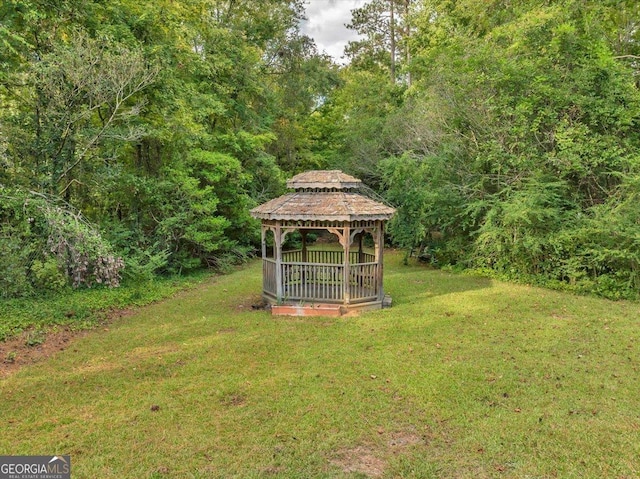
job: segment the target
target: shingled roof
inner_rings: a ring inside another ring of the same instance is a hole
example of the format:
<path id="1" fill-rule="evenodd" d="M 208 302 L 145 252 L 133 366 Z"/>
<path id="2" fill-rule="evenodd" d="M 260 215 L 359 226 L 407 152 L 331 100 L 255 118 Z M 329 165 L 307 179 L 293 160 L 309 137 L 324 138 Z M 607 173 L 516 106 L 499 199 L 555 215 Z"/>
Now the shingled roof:
<path id="1" fill-rule="evenodd" d="M 305 172 L 299 174 L 287 181 L 287 187 L 297 190 L 306 189 L 323 189 L 342 190 L 359 188 L 362 183 L 359 179 L 344 173 L 339 170 L 313 170 Z"/>
<path id="2" fill-rule="evenodd" d="M 389 220 L 396 210 L 352 190 L 356 189 L 361 185 L 361 181 L 338 170 L 318 170 L 302 173 L 297 175 L 287 182 L 288 186 L 297 190 L 267 202 L 251 210 L 251 215 L 256 218 L 265 220 L 309 221 L 307 220 L 327 221 Z"/>

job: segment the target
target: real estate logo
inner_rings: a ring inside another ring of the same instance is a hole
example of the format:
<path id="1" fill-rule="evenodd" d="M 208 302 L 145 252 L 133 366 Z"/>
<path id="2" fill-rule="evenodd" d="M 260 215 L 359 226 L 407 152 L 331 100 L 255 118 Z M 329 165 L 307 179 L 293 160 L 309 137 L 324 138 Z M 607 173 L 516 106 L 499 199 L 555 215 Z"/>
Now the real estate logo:
<path id="1" fill-rule="evenodd" d="M 71 464 L 70 460 L 70 456 L 0 456 L 0 479 L 70 479 Z"/>

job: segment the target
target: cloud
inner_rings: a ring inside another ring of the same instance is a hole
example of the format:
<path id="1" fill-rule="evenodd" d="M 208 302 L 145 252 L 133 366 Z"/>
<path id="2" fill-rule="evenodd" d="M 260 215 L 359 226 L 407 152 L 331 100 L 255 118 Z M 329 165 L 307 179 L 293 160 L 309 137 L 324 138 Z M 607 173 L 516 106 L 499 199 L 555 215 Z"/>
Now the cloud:
<path id="1" fill-rule="evenodd" d="M 306 7 L 306 14 L 307 20 L 301 23 L 301 31 L 314 39 L 319 50 L 327 53 L 340 63 L 345 63 L 341 59 L 344 48 L 348 41 L 357 39 L 358 35 L 352 30 L 347 29 L 345 25 L 351 22 L 351 10 L 364 4 L 366 0 L 308 0 Z"/>

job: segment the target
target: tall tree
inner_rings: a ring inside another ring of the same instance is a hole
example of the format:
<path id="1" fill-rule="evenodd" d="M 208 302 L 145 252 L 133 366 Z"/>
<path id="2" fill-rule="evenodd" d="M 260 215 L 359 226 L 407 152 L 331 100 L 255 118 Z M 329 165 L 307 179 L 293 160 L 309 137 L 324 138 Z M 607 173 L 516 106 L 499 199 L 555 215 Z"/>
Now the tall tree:
<path id="1" fill-rule="evenodd" d="M 491 2 L 487 4 L 463 0 L 455 2 L 429 1 L 416 19 L 417 30 L 412 39 L 415 54 L 412 68 L 416 81 L 403 110 L 389 119 L 400 147 L 408 153 L 385 164 L 390 191 L 395 191 L 408 162 L 421 161 L 428 165 L 421 168 L 425 189 L 439 193 L 424 196 L 429 200 L 420 204 L 398 198 L 409 214 L 425 223 L 421 242 L 428 245 L 430 233 L 436 231 L 442 240 L 438 250 L 442 260 L 459 261 L 515 274 L 540 274 L 553 281 L 582 281 L 587 288 L 587 277 L 603 278 L 603 283 L 616 277 L 620 288 L 636 288 L 636 259 L 630 250 L 618 249 L 604 240 L 599 247 L 607 254 L 593 255 L 593 238 L 605 238 L 598 233 L 586 241 L 585 230 L 592 233 L 603 224 L 597 222 L 603 210 L 616 211 L 640 172 L 636 152 L 640 141 L 636 126 L 640 117 L 640 97 L 631 61 L 620 54 L 619 38 L 635 20 L 614 21 L 619 12 L 613 4 L 566 0 L 541 5 L 535 2 Z M 416 215 L 415 208 L 435 210 L 435 215 Z M 625 266 L 615 257 L 627 257 Z"/>
<path id="2" fill-rule="evenodd" d="M 406 65 L 410 58 L 408 42 L 411 33 L 410 22 L 410 8 L 411 0 L 372 0 L 362 7 L 352 10 L 352 21 L 346 27 L 357 32 L 363 39 L 349 42 L 345 50 L 346 56 L 350 59 L 352 66 L 370 71 L 377 69 L 387 72 L 392 82 L 396 82 L 398 78 L 397 65 L 401 59 Z"/>
<path id="3" fill-rule="evenodd" d="M 114 243 L 127 257 L 127 271 L 180 270 L 206 264 L 220 264 L 249 252 L 256 238 L 256 224 L 245 214 L 253 202 L 278 193 L 284 181 L 278 158 L 269 149 L 279 135 L 278 119 L 293 118 L 297 123 L 316 105 L 311 102 L 326 90 L 331 71 L 296 32 L 303 10 L 303 0 L 246 0 L 130 1 L 71 0 L 63 2 L 9 0 L 0 4 L 0 63 L 7 68 L 0 73 L 0 166 L 0 181 L 60 196 L 105 228 Z M 277 65 L 272 62 L 274 52 L 283 52 Z"/>
<path id="4" fill-rule="evenodd" d="M 277 98 L 276 119 L 272 128 L 278 139 L 267 149 L 273 154 L 282 168 L 291 173 L 326 166 L 324 159 L 312 151 L 305 125 L 314 111 L 324 103 L 331 92 L 339 83 L 338 68 L 327 55 L 319 54 L 313 40 L 294 29 L 281 43 L 273 44 L 266 73 L 267 80 Z"/>

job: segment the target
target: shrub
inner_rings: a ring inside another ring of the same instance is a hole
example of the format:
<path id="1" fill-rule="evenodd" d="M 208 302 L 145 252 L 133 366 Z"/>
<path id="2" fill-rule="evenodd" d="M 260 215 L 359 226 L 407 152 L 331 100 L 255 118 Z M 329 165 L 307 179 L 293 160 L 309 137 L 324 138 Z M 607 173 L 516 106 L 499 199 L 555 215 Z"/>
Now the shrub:
<path id="1" fill-rule="evenodd" d="M 70 283 L 73 287 L 101 285 L 118 286 L 124 263 L 115 253 L 109 242 L 104 239 L 98 230 L 68 205 L 59 203 L 50 197 L 36 193 L 0 187 L 0 266 L 3 273 L 0 283 L 3 297 L 26 296 L 34 291 L 49 290 L 58 290 Z"/>

